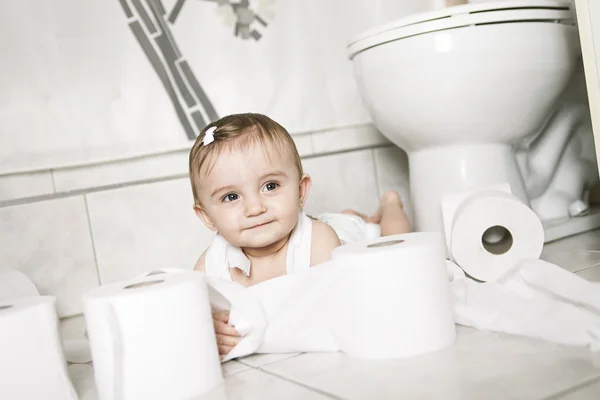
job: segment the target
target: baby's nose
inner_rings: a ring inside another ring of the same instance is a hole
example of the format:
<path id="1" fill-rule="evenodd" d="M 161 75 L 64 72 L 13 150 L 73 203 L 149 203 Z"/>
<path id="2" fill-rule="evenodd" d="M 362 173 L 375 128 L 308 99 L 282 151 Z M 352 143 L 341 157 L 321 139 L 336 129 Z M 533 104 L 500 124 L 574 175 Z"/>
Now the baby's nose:
<path id="1" fill-rule="evenodd" d="M 264 203 L 261 198 L 259 196 L 252 198 L 247 198 L 245 206 L 246 213 L 246 217 L 250 217 L 262 214 L 262 213 L 266 212 L 266 207 Z"/>

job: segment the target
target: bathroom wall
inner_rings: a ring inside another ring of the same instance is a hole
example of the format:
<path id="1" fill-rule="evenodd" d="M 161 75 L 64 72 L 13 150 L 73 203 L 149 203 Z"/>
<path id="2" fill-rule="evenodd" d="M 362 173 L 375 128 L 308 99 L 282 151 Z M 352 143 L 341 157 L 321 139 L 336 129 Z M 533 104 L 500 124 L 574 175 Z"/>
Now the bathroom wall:
<path id="1" fill-rule="evenodd" d="M 199 111 L 206 122 L 227 113 L 252 111 L 266 113 L 288 128 L 294 136 L 307 172 L 313 176 L 313 189 L 305 210 L 311 214 L 353 208 L 369 213 L 375 211 L 381 192 L 396 188 L 408 204 L 408 167 L 405 153 L 395 148 L 374 129 L 359 96 L 345 48 L 347 41 L 362 30 L 412 13 L 430 10 L 434 1 L 409 0 L 297 2 L 293 0 L 253 1 L 251 6 L 266 23 L 246 22 L 244 33 L 233 29 L 235 20 L 227 1 L 222 9 L 210 1 L 187 2 L 175 20 L 176 1 L 93 1 L 84 6 L 75 0 L 60 0 L 51 7 L 32 0 L 23 0 L 16 6 L 0 7 L 0 46 L 8 52 L 0 72 L 0 200 L 0 257 L 3 267 L 21 270 L 32 279 L 42 293 L 56 296 L 61 317 L 81 313 L 80 295 L 90 288 L 160 267 L 192 268 L 198 256 L 208 246 L 213 235 L 193 215 L 187 168 L 187 154 L 200 124 L 196 118 L 192 130 L 184 124 Z M 187 61 L 201 84 L 196 86 L 183 69 Z M 178 69 L 168 71 L 172 61 Z"/>
<path id="2" fill-rule="evenodd" d="M 41 293 L 58 296 L 58 311 L 62 317 L 82 313 L 80 297 L 83 292 L 102 283 L 128 278 L 159 267 L 192 268 L 197 258 L 210 243 L 213 235 L 195 216 L 192 210 L 192 199 L 187 170 L 188 150 L 167 154 L 74 168 L 54 169 L 0 177 L 0 256 L 2 267 L 20 270 L 33 280 Z M 408 204 L 408 167 L 405 153 L 391 145 L 369 123 L 342 129 L 314 132 L 294 136 L 306 170 L 313 177 L 313 187 L 306 209 L 310 214 L 352 208 L 372 213 L 377 207 L 379 194 L 392 188 L 399 191 Z"/>
<path id="3" fill-rule="evenodd" d="M 0 4 L 0 46 L 3 50 L 0 87 L 0 175 L 76 166 L 186 150 L 205 124 L 227 114 L 252 111 L 269 115 L 296 135 L 369 123 L 370 118 L 360 98 L 346 49 L 347 42 L 366 29 L 412 13 L 428 10 L 429 2 L 418 0 L 341 1 L 335 0 L 253 0 L 249 2 L 232 1 L 120 0 L 56 0 L 52 6 L 32 0 Z"/>

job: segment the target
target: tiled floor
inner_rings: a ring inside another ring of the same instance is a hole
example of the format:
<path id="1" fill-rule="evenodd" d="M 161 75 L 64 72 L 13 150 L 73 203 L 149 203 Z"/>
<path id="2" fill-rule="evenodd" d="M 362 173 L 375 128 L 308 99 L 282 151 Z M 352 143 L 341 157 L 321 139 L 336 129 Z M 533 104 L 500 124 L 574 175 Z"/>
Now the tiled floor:
<path id="1" fill-rule="evenodd" d="M 404 360 L 369 361 L 350 358 L 341 353 L 273 354 L 252 356 L 223 364 L 225 384 L 216 390 L 201 397 L 197 400 L 308 399 L 426 399 L 465 400 L 522 399 L 585 400 L 600 399 L 600 354 L 593 354 L 582 348 L 572 348 L 525 338 L 478 331 L 470 328 L 458 327 L 458 337 L 455 345 L 438 352 Z M 594 281 L 600 281 L 600 230 L 546 244 L 542 258 Z M 91 365 L 73 364 L 69 370 L 81 400 L 96 400 L 97 396 L 93 385 L 93 371 Z M 69 332 L 79 331 L 71 326 Z"/>

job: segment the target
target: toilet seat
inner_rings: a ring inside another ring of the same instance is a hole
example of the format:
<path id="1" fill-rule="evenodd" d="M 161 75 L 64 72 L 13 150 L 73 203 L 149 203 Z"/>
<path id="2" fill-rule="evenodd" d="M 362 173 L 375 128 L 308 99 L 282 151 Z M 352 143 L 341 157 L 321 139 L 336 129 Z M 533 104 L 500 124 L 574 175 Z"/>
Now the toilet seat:
<path id="1" fill-rule="evenodd" d="M 348 54 L 351 59 L 359 53 L 370 48 L 393 41 L 422 34 L 438 31 L 475 25 L 507 23 L 514 22 L 547 22 L 574 25 L 574 15 L 567 2 L 548 0 L 543 1 L 537 0 L 514 1 L 494 2 L 451 7 L 432 12 L 417 14 L 393 22 L 389 24 L 368 30 L 351 41 L 348 46 Z"/>

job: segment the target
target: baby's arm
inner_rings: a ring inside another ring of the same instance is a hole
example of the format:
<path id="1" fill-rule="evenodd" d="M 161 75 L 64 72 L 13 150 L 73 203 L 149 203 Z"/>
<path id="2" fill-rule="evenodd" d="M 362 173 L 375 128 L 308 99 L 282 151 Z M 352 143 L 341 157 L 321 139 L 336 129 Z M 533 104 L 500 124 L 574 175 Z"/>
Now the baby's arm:
<path id="1" fill-rule="evenodd" d="M 311 252 L 311 260 L 310 265 L 313 266 L 330 260 L 333 249 L 341 245 L 339 238 L 333 229 L 329 225 L 317 220 L 312 220 L 312 227 Z"/>
<path id="2" fill-rule="evenodd" d="M 228 324 L 229 316 L 229 312 L 220 312 L 218 313 L 213 313 L 213 323 L 215 331 L 219 353 L 221 358 L 228 353 L 238 344 L 241 338 L 233 326 Z M 203 253 L 198 260 L 194 268 L 195 271 L 205 272 L 205 260 L 208 249 L 203 252 Z"/>
<path id="3" fill-rule="evenodd" d="M 194 270 L 197 271 L 206 272 L 205 269 L 205 262 L 206 254 L 208 250 L 208 247 L 202 254 L 199 258 L 195 265 Z"/>

